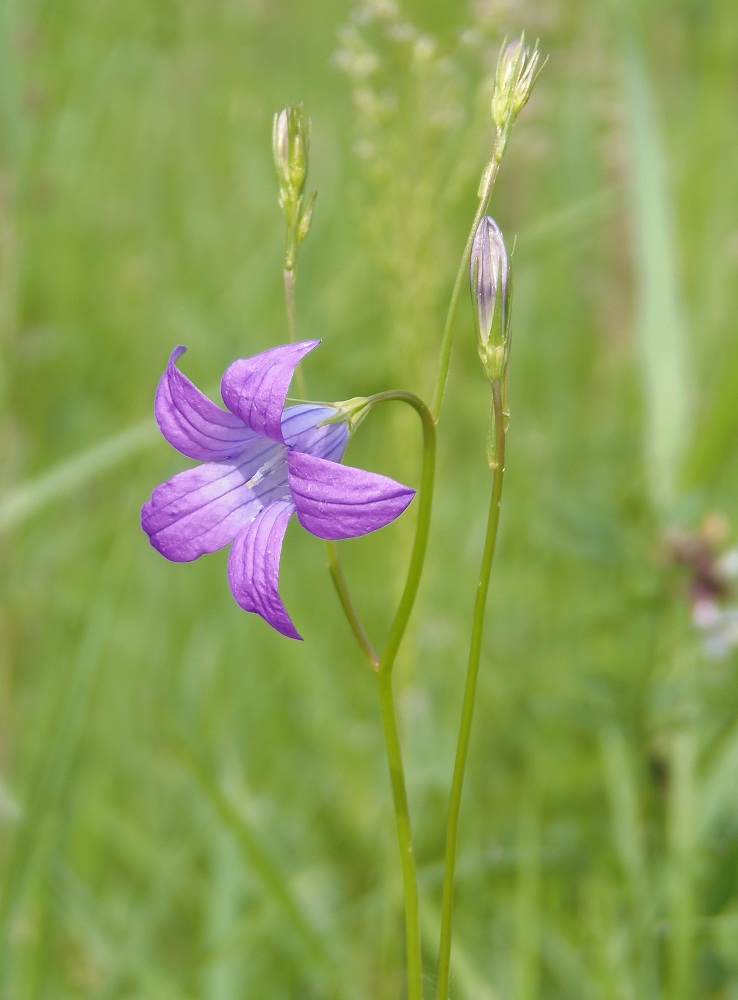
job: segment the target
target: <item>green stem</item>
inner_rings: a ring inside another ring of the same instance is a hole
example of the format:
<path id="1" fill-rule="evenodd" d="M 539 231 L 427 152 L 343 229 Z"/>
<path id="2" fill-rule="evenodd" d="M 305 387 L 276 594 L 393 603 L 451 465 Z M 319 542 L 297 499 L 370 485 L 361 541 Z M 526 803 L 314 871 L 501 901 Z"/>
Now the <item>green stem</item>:
<path id="1" fill-rule="evenodd" d="M 285 266 L 283 273 L 285 296 L 287 310 L 289 341 L 293 344 L 297 342 L 297 327 L 295 294 L 296 272 L 294 267 Z M 299 393 L 303 399 L 307 398 L 307 393 L 305 377 L 301 367 L 297 367 L 296 380 Z"/>
<path id="2" fill-rule="evenodd" d="M 422 959 L 417 876 L 407 793 L 392 683 L 392 672 L 380 668 L 376 673 L 381 714 L 393 797 L 403 883 L 406 935 L 408 1000 L 422 1000 Z"/>
<path id="3" fill-rule="evenodd" d="M 404 589 L 392 623 L 386 647 L 381 657 L 377 656 L 350 597 L 347 583 L 339 562 L 335 546 L 328 541 L 329 571 L 343 609 L 355 636 L 374 671 L 382 669 L 391 671 L 407 627 L 417 594 L 422 573 L 429 535 L 435 473 L 436 445 L 435 421 L 424 402 L 414 394 L 398 390 L 390 390 L 367 397 L 372 406 L 383 402 L 398 401 L 403 402 L 415 409 L 421 420 L 423 435 L 423 456 L 415 538 Z"/>
<path id="4" fill-rule="evenodd" d="M 454 884 L 461 799 L 473 718 L 488 590 L 498 531 L 504 472 L 505 450 L 505 423 L 503 415 L 501 385 L 495 381 L 492 385 L 492 401 L 494 417 L 494 438 L 491 450 L 493 477 L 487 528 L 477 588 L 463 705 L 450 797 L 446 842 L 438 973 L 438 1000 L 448 1000 L 449 993 Z"/>
<path id="5" fill-rule="evenodd" d="M 378 663 L 378 657 L 374 650 L 353 604 L 335 546 L 332 542 L 326 541 L 329 563 L 329 572 L 344 612 L 358 642 L 374 669 Z M 296 294 L 295 296 L 296 268 L 288 266 L 290 247 L 288 235 L 288 245 L 283 272 L 285 299 L 287 311 L 289 338 L 291 343 L 297 343 Z M 306 381 L 302 368 L 298 367 L 296 374 L 299 395 L 302 401 L 307 400 L 307 388 Z"/>
<path id="6" fill-rule="evenodd" d="M 415 538 L 404 589 L 390 631 L 386 647 L 381 658 L 379 669 L 391 671 L 407 627 L 417 594 L 424 563 L 428 540 L 433 499 L 436 453 L 436 431 L 433 416 L 423 401 L 412 393 L 401 391 L 386 391 L 370 397 L 371 402 L 376 404 L 387 401 L 401 401 L 413 407 L 420 417 L 423 434 L 423 456 Z"/>
<path id="7" fill-rule="evenodd" d="M 405 585 L 390 631 L 387 645 L 381 659 L 376 654 L 351 599 L 347 584 L 334 546 L 328 541 L 329 570 L 344 612 L 359 644 L 376 673 L 382 721 L 391 782 L 401 863 L 406 929 L 408 1000 L 422 1000 L 422 958 L 417 877 L 404 770 L 392 684 L 392 669 L 414 605 L 422 573 L 429 533 L 435 470 L 436 441 L 435 422 L 424 402 L 413 394 L 401 391 L 387 391 L 371 397 L 371 403 L 401 401 L 413 407 L 420 417 L 423 431 L 423 458 L 416 532 Z M 297 341 L 295 299 L 295 270 L 286 266 L 284 270 L 284 282 L 290 339 L 293 343 Z M 307 397 L 304 378 L 298 369 L 298 389 L 303 398 Z"/>
<path id="8" fill-rule="evenodd" d="M 435 469 L 436 442 L 435 423 L 423 401 L 413 394 L 400 391 L 389 391 L 372 396 L 372 402 L 401 401 L 413 407 L 420 417 L 423 430 L 423 459 L 418 513 L 414 543 L 403 593 L 391 627 L 386 649 L 379 659 L 354 607 L 335 547 L 331 542 L 327 542 L 330 574 L 346 617 L 359 644 L 376 674 L 380 706 L 393 798 L 402 874 L 406 932 L 408 1000 L 422 1000 L 422 959 L 417 878 L 408 801 L 392 683 L 392 669 L 413 608 L 422 573 L 429 532 Z M 294 267 L 284 266 L 284 282 L 290 341 L 297 342 Z M 308 398 L 303 373 L 298 369 L 298 387 L 301 397 Z"/>
<path id="9" fill-rule="evenodd" d="M 326 542 L 329 559 L 329 572 L 346 617 L 357 641 L 368 660 L 371 667 L 376 671 L 379 666 L 379 658 L 360 620 L 351 598 L 346 579 L 339 561 L 335 545 L 332 541 Z"/>
<path id="10" fill-rule="evenodd" d="M 492 160 L 485 170 L 484 183 L 479 194 L 479 203 L 466 243 L 454 285 L 446 319 L 441 345 L 440 357 L 436 384 L 431 411 L 436 422 L 438 422 L 444 399 L 448 378 L 456 317 L 463 286 L 468 280 L 469 266 L 473 243 L 477 228 L 487 210 L 498 171 L 501 155 L 496 144 Z"/>
<path id="11" fill-rule="evenodd" d="M 377 682 L 394 805 L 403 884 L 406 933 L 408 1000 L 422 1000 L 422 952 L 417 875 L 403 762 L 392 683 L 392 674 L 396 656 L 405 633 L 417 594 L 425 557 L 429 533 L 435 470 L 436 441 L 435 424 L 430 411 L 419 398 L 408 392 L 389 391 L 370 397 L 373 404 L 389 401 L 402 401 L 413 407 L 420 417 L 423 430 L 423 461 L 415 539 L 405 585 L 383 654 L 377 668 Z"/>

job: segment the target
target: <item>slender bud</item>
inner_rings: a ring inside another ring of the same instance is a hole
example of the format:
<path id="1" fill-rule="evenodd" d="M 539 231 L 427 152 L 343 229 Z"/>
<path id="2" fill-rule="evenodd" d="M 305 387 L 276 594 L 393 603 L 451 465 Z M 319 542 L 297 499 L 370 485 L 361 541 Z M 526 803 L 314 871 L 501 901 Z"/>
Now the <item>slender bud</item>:
<path id="1" fill-rule="evenodd" d="M 300 204 L 300 217 L 297 229 L 297 241 L 298 245 L 302 242 L 309 232 L 312 221 L 313 210 L 316 197 L 317 197 L 317 191 L 312 191 L 306 202 Z"/>
<path id="2" fill-rule="evenodd" d="M 524 35 L 505 46 L 501 52 L 498 61 L 492 105 L 492 116 L 497 129 L 503 132 L 508 131 L 517 116 L 528 101 L 534 84 L 545 62 L 541 62 L 541 55 L 538 41 L 532 49 L 524 44 Z"/>
<path id="3" fill-rule="evenodd" d="M 497 381 L 503 376 L 506 364 L 510 316 L 510 302 L 511 282 L 509 258 L 501 231 L 492 218 L 486 215 L 478 226 L 473 243 L 470 261 L 470 287 L 475 306 L 475 323 L 477 334 L 479 355 L 489 381 Z"/>
<path id="4" fill-rule="evenodd" d="M 273 151 L 280 192 L 280 203 L 289 226 L 293 226 L 297 222 L 299 204 L 303 194 L 308 169 L 311 123 L 301 105 L 286 107 L 275 116 L 273 127 Z"/>

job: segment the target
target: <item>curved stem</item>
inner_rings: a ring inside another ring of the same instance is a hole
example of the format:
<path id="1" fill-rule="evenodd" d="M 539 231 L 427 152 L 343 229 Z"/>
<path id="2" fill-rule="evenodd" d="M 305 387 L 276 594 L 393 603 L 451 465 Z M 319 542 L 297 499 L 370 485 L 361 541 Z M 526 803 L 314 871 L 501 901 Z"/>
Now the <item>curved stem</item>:
<path id="1" fill-rule="evenodd" d="M 504 472 L 505 450 L 505 424 L 500 383 L 495 381 L 492 385 L 493 439 L 490 445 L 490 462 L 493 474 L 488 522 L 477 588 L 462 713 L 451 789 L 447 827 L 438 970 L 438 1000 L 448 1000 L 453 910 L 453 899 L 460 807 L 473 718 L 480 661 L 487 596 L 498 531 Z"/>
<path id="2" fill-rule="evenodd" d="M 436 422 L 439 420 L 448 378 L 456 317 L 463 285 L 467 281 L 472 247 L 477 228 L 487 210 L 499 167 L 500 159 L 495 146 L 495 152 L 484 174 L 484 183 L 479 194 L 479 203 L 466 243 L 451 296 L 442 338 L 437 378 L 431 411 Z"/>
<path id="3" fill-rule="evenodd" d="M 370 397 L 372 404 L 388 401 L 402 401 L 413 407 L 420 417 L 423 431 L 423 458 L 415 539 L 411 555 L 405 586 L 390 631 L 386 646 L 380 661 L 379 669 L 388 671 L 392 669 L 414 605 L 422 573 L 428 541 L 433 498 L 436 452 L 436 436 L 435 423 L 431 413 L 423 401 L 412 393 L 401 391 L 386 391 Z"/>
<path id="4" fill-rule="evenodd" d="M 327 541 L 330 574 L 346 617 L 359 644 L 376 674 L 381 714 L 392 790 L 402 874 L 406 932 L 408 1000 L 422 1000 L 422 955 L 417 878 L 408 801 L 392 683 L 392 669 L 414 605 L 422 573 L 429 533 L 435 470 L 436 441 L 435 422 L 429 410 L 419 397 L 405 391 L 387 391 L 371 397 L 372 404 L 390 401 L 401 401 L 413 407 L 420 417 L 423 431 L 423 457 L 419 504 L 415 537 L 405 585 L 382 658 L 378 658 L 355 609 L 334 546 Z M 284 283 L 291 343 L 296 342 L 295 277 L 294 268 L 284 267 Z M 298 370 L 300 395 L 305 398 L 307 394 L 302 373 Z"/>
<path id="5" fill-rule="evenodd" d="M 408 989 L 408 1000 L 422 1000 L 422 958 L 417 877 L 408 800 L 392 683 L 392 668 L 412 610 L 420 581 L 428 540 L 435 468 L 435 423 L 425 404 L 415 394 L 399 391 L 389 391 L 372 396 L 373 403 L 397 400 L 412 406 L 420 417 L 423 429 L 423 457 L 419 507 L 414 544 L 404 590 L 391 628 L 387 646 L 380 660 L 377 655 L 354 607 L 335 547 L 328 540 L 329 571 L 346 617 L 359 644 L 376 674 L 382 722 L 390 775 L 401 864 L 405 915 Z M 284 267 L 284 282 L 290 340 L 293 344 L 297 341 L 294 268 Z M 303 398 L 308 397 L 303 372 L 298 370 L 298 389 Z"/>
<path id="6" fill-rule="evenodd" d="M 407 627 L 417 594 L 423 567 L 429 534 L 435 472 L 436 444 L 435 424 L 431 414 L 424 402 L 413 393 L 397 390 L 390 390 L 368 397 L 368 402 L 373 405 L 384 402 L 395 401 L 403 402 L 415 409 L 421 420 L 423 435 L 423 457 L 415 538 L 404 589 L 390 631 L 386 647 L 380 659 L 376 653 L 350 597 L 347 583 L 339 562 L 335 546 L 328 541 L 329 571 L 343 609 L 355 636 L 374 671 L 382 669 L 391 671 Z"/>
<path id="7" fill-rule="evenodd" d="M 413 407 L 420 417 L 423 430 L 423 460 L 416 532 L 405 585 L 384 651 L 377 667 L 378 690 L 393 797 L 402 874 L 406 931 L 408 1000 L 422 1000 L 422 952 L 417 875 L 403 761 L 398 729 L 392 679 L 394 663 L 412 611 L 420 582 L 428 541 L 434 484 L 436 445 L 435 423 L 426 405 L 415 394 L 399 391 L 388 391 L 370 397 L 372 404 L 390 401 L 402 401 Z"/>

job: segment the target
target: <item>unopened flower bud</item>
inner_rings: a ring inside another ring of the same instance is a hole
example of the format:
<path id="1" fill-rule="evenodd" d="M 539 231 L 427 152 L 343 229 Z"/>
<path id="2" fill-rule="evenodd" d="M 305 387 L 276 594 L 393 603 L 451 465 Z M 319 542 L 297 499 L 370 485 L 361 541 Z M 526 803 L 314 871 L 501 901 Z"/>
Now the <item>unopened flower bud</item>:
<path id="1" fill-rule="evenodd" d="M 275 115 L 273 127 L 273 151 L 280 191 L 280 204 L 290 225 L 295 223 L 298 204 L 303 192 L 308 169 L 311 122 L 305 114 L 302 105 L 285 107 L 279 114 Z"/>
<path id="2" fill-rule="evenodd" d="M 499 380 L 503 373 L 506 360 L 510 312 L 510 272 L 509 259 L 501 231 L 492 218 L 487 216 L 481 220 L 474 238 L 470 261 L 470 284 L 472 296 L 476 307 L 475 314 L 479 354 L 486 373 L 491 381 Z"/>
<path id="3" fill-rule="evenodd" d="M 500 54 L 497 67 L 494 92 L 492 100 L 492 117 L 497 128 L 502 131 L 509 129 L 512 123 L 527 102 L 536 79 L 542 68 L 540 48 L 537 41 L 532 50 L 524 44 L 524 36 L 506 45 Z"/>

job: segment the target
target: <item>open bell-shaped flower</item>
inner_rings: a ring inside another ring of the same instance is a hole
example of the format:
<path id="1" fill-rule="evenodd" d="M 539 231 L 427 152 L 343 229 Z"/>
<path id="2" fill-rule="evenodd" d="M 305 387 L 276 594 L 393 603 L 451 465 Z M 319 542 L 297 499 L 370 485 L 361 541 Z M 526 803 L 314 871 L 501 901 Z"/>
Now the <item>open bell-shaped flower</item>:
<path id="1" fill-rule="evenodd" d="M 284 636 L 301 639 L 278 593 L 281 550 L 287 527 L 294 513 L 303 527 L 319 538 L 334 540 L 356 537 L 377 530 L 397 518 L 412 500 L 416 492 L 384 476 L 339 464 L 350 438 L 349 422 L 340 420 L 341 408 L 308 404 L 284 407 L 296 364 L 321 342 L 311 341 L 278 347 L 231 365 L 223 376 L 221 390 L 226 411 L 204 396 L 176 366 L 186 348 L 180 347 L 173 352 L 156 394 L 155 415 L 162 434 L 171 445 L 187 457 L 205 463 L 178 474 L 156 489 L 142 510 L 142 525 L 154 548 L 171 561 L 187 562 L 232 544 L 228 567 L 229 585 L 238 604 L 247 611 L 257 613 Z"/>

